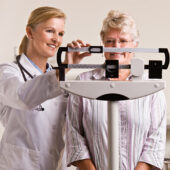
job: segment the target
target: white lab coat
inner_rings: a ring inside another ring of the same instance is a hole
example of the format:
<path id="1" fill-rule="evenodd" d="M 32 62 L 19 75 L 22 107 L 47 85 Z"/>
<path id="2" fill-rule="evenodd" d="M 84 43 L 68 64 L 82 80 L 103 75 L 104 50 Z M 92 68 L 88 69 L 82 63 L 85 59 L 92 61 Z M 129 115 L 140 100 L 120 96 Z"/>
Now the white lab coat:
<path id="1" fill-rule="evenodd" d="M 62 130 L 65 123 L 65 112 L 67 100 L 60 89 L 55 75 L 55 71 L 51 71 L 47 73 L 40 75 L 41 73 L 33 66 L 25 55 L 22 55 L 20 61 L 23 67 L 35 77 L 32 81 L 29 76 L 25 74 L 28 81 L 25 83 L 20 70 L 16 63 L 2 64 L 0 66 L 0 119 L 5 128 L 0 145 L 0 170 L 55 170 L 60 157 L 61 152 L 64 146 L 62 135 Z M 45 110 L 43 111 L 37 111 L 36 109 L 40 103 Z"/>

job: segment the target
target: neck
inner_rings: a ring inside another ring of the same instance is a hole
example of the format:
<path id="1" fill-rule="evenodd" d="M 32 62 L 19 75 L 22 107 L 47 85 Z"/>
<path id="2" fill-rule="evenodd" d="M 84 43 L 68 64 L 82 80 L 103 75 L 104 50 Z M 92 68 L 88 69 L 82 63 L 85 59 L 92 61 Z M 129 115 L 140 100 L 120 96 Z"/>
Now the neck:
<path id="1" fill-rule="evenodd" d="M 47 71 L 46 70 L 47 58 L 45 58 L 45 57 L 33 54 L 34 53 L 27 52 L 26 55 L 29 59 L 33 61 L 42 71 L 43 72 Z"/>

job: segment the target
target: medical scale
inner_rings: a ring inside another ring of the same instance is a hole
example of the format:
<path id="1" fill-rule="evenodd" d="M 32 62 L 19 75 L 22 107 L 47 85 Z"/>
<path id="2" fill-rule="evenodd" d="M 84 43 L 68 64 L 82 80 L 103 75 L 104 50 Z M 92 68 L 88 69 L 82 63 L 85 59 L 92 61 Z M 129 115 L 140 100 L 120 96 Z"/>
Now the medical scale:
<path id="1" fill-rule="evenodd" d="M 123 100 L 128 100 L 135 99 L 149 95 L 159 91 L 165 88 L 165 81 L 161 80 L 162 78 L 162 70 L 168 68 L 169 64 L 169 53 L 167 48 L 117 48 L 98 46 L 91 46 L 87 47 L 77 48 L 63 47 L 59 47 L 57 55 L 57 60 L 59 72 L 60 87 L 66 91 L 86 98 L 100 100 L 104 100 L 108 101 L 108 157 L 108 170 L 119 170 L 119 114 L 118 101 Z M 104 64 L 63 64 L 61 58 L 63 52 L 78 52 L 101 53 L 108 52 L 112 53 L 116 52 L 117 53 L 129 52 L 136 53 L 163 53 L 165 57 L 164 64 L 162 60 L 149 60 L 148 64 L 144 64 L 144 62 L 142 59 L 134 57 L 129 65 L 120 65 L 118 60 L 106 60 Z M 79 68 L 91 69 L 100 68 L 105 69 L 105 73 L 107 80 L 80 80 L 65 80 L 65 69 L 70 68 L 74 69 Z M 130 69 L 131 75 L 137 78 L 129 81 L 109 81 L 109 78 L 118 78 L 119 74 L 119 69 Z M 143 74 L 145 69 L 148 70 L 148 80 L 140 80 Z"/>

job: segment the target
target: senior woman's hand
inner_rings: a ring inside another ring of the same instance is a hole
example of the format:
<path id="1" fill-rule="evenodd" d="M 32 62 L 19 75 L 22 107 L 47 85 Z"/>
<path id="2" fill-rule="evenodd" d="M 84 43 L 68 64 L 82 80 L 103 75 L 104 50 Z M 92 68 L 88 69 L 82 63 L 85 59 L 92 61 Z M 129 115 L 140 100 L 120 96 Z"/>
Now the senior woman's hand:
<path id="1" fill-rule="evenodd" d="M 152 170 L 152 166 L 146 163 L 142 162 L 138 162 L 137 166 L 136 166 L 135 170 Z"/>
<path id="2" fill-rule="evenodd" d="M 79 168 L 79 170 L 96 170 L 96 169 L 91 159 L 83 159 L 85 160 L 80 160 L 72 163 L 73 165 Z"/>

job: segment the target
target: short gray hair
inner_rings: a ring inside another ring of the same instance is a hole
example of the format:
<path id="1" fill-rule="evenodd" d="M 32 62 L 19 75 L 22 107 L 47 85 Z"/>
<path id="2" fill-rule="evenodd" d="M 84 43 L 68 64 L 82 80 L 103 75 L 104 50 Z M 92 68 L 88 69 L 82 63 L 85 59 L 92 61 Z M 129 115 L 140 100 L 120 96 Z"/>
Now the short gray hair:
<path id="1" fill-rule="evenodd" d="M 139 32 L 137 28 L 136 24 L 134 20 L 131 16 L 116 10 L 110 10 L 106 18 L 104 19 L 102 28 L 100 34 L 102 41 L 104 40 L 105 33 L 111 29 L 117 29 L 124 33 L 128 33 L 132 35 L 134 41 L 139 42 Z"/>

